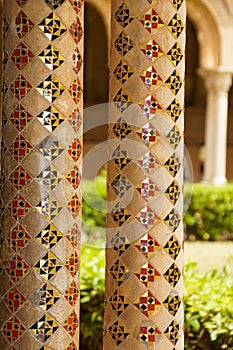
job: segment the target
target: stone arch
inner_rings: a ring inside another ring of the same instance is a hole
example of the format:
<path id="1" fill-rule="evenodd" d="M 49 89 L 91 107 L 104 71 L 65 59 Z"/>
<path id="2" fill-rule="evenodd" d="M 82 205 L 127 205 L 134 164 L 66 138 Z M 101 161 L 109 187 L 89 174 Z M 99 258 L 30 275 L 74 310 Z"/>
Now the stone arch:
<path id="1" fill-rule="evenodd" d="M 218 22 L 211 8 L 206 4 L 204 0 L 187 0 L 188 16 L 192 22 L 195 26 L 197 31 L 198 41 L 200 50 L 199 61 L 199 68 L 211 70 L 219 66 L 221 61 L 221 48 L 220 31 Z"/>

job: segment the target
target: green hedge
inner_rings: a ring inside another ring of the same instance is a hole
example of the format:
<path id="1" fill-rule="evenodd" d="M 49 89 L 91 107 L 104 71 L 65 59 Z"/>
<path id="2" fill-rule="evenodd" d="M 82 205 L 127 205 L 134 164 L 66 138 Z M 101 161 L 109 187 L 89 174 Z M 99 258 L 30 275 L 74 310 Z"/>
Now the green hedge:
<path id="1" fill-rule="evenodd" d="M 185 273 L 185 296 L 184 300 L 185 312 L 185 350 L 220 350 L 220 349 L 233 350 L 233 266 L 231 261 L 222 272 L 215 270 L 205 274 L 200 274 L 197 270 L 196 265 L 191 263 L 186 264 Z M 104 273 L 105 269 L 104 250 L 100 249 L 83 247 L 81 258 L 81 329 L 80 348 L 87 350 L 102 350 L 103 324 L 104 298 Z"/>
<path id="2" fill-rule="evenodd" d="M 206 186 L 200 184 L 186 185 L 184 191 L 185 203 L 189 202 L 188 210 L 184 218 L 185 229 L 187 234 L 187 239 L 208 240 L 233 239 L 233 183 L 228 184 L 220 187 Z M 105 171 L 93 181 L 87 180 L 83 182 L 83 191 L 84 195 L 83 204 L 83 226 L 84 230 L 91 240 L 96 240 L 97 238 L 104 239 L 98 236 L 100 230 L 98 229 L 105 227 L 106 205 L 106 171 Z"/>
<path id="3" fill-rule="evenodd" d="M 186 187 L 184 192 L 186 197 L 190 197 L 191 193 L 191 199 L 189 207 L 184 219 L 185 226 L 188 239 L 189 237 L 200 240 L 210 240 L 212 241 L 222 239 L 233 239 L 233 183 L 228 184 L 220 187 L 211 186 L 207 186 L 199 184 L 195 184 L 191 187 Z"/>

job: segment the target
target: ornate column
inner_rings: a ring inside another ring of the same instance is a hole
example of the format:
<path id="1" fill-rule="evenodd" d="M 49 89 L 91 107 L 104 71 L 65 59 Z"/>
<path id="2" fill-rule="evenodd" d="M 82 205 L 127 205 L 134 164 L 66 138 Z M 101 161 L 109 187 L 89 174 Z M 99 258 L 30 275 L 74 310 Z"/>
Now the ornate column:
<path id="1" fill-rule="evenodd" d="M 182 304 L 183 290 L 183 281 L 182 277 L 183 261 L 182 243 L 183 239 L 182 213 L 183 155 L 183 115 L 184 93 L 184 66 L 186 5 L 184 0 L 112 0 L 112 35 L 110 69 L 110 100 L 112 104 L 109 115 L 109 141 L 110 157 L 108 177 L 108 199 L 109 207 L 107 235 L 106 299 L 104 350 L 120 349 L 141 350 L 147 348 L 162 350 L 183 349 L 183 308 Z"/>
<path id="2" fill-rule="evenodd" d="M 218 71 L 210 72 L 202 71 L 201 74 L 204 78 L 207 91 L 206 119 L 205 136 L 205 155 L 204 174 L 202 182 L 208 184 L 221 185 L 226 182 L 226 164 L 227 142 L 227 133 L 228 111 L 228 93 L 232 83 L 232 73 Z"/>
<path id="3" fill-rule="evenodd" d="M 82 139 L 82 119 L 79 112 L 82 108 L 83 1 L 70 0 L 5 0 L 4 5 L 4 18 L 3 41 L 4 50 L 3 71 L 3 99 L 2 122 L 3 128 L 2 151 L 2 182 L 1 193 L 2 207 L 1 218 L 2 232 L 1 241 L 0 292 L 1 296 L 0 311 L 0 348 L 4 350 L 11 349 L 32 349 L 37 350 L 48 349 L 65 350 L 78 349 L 79 315 L 79 244 L 81 199 L 80 190 Z"/>

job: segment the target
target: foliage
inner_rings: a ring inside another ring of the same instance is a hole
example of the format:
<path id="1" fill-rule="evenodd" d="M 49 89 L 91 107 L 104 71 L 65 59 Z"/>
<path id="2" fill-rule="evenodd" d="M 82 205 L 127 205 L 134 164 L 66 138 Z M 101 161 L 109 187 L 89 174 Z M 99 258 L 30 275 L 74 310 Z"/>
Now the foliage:
<path id="1" fill-rule="evenodd" d="M 82 247 L 81 254 L 81 267 L 80 265 L 81 273 L 80 298 L 81 304 L 80 315 L 81 319 L 80 342 L 80 348 L 87 350 L 102 350 L 103 326 L 104 298 L 105 268 L 105 250 L 92 247 Z"/>
<path id="2" fill-rule="evenodd" d="M 233 184 L 228 184 L 220 187 L 201 185 L 203 184 L 194 184 L 192 190 L 191 202 L 190 203 L 189 208 L 184 218 L 187 234 L 190 236 L 200 240 L 217 240 L 225 238 L 233 238 Z M 185 189 L 185 197 L 190 197 L 191 186 Z"/>
<path id="3" fill-rule="evenodd" d="M 100 238 L 98 234 L 101 234 L 100 229 L 105 227 L 106 217 L 106 171 L 104 170 L 93 180 L 83 180 L 82 188 L 83 194 L 82 208 L 83 228 L 87 236 L 89 243 L 93 243 L 93 240 Z"/>
<path id="4" fill-rule="evenodd" d="M 186 285 L 184 302 L 185 312 L 185 349 L 190 350 L 213 350 L 222 349 L 233 350 L 233 269 L 233 261 L 229 262 L 221 272 L 216 269 L 201 275 L 197 271 L 196 264 L 190 263 L 186 266 L 185 273 L 185 285 Z"/>
<path id="5" fill-rule="evenodd" d="M 192 263 L 186 264 L 185 273 L 185 297 L 184 301 L 185 311 L 185 350 L 220 350 L 220 349 L 233 350 L 233 267 L 233 263 L 229 262 L 222 272 L 215 270 L 209 272 L 201 275 L 197 270 L 196 265 Z M 105 254 L 104 249 L 99 249 L 88 247 L 83 247 L 81 258 L 81 341 L 80 348 L 87 350 L 102 350 L 103 324 L 104 292 Z"/>

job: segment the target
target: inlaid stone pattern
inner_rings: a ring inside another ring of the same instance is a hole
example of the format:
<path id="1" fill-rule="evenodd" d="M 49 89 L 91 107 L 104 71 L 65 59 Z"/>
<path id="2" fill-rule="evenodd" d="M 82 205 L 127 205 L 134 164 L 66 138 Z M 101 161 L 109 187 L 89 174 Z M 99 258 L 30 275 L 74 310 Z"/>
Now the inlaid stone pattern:
<path id="1" fill-rule="evenodd" d="M 83 20 L 84 0 L 13 0 L 4 2 L 4 16 L 3 39 L 4 52 L 3 63 L 3 112 L 1 157 L 2 161 L 1 186 L 1 248 L 0 265 L 1 293 L 0 314 L 5 316 L 1 318 L 0 341 L 1 349 L 54 349 L 58 350 L 71 349 L 78 349 L 79 337 L 79 260 L 80 223 L 81 197 L 80 193 L 81 175 L 82 140 L 77 136 L 82 134 L 82 125 L 83 65 Z"/>
<path id="2" fill-rule="evenodd" d="M 184 66 L 186 6 L 185 0 L 145 0 L 136 5 L 134 1 L 113 0 L 112 5 L 112 27 L 110 73 L 110 99 L 113 103 L 109 117 L 109 138 L 114 140 L 114 146 L 110 147 L 110 159 L 108 180 L 109 212 L 107 224 L 107 258 L 106 293 L 104 349 L 132 349 L 183 350 L 183 330 L 182 302 L 183 294 L 182 279 L 183 259 L 182 242 L 183 238 L 182 217 L 182 196 L 183 176 L 182 172 L 183 146 Z"/>

